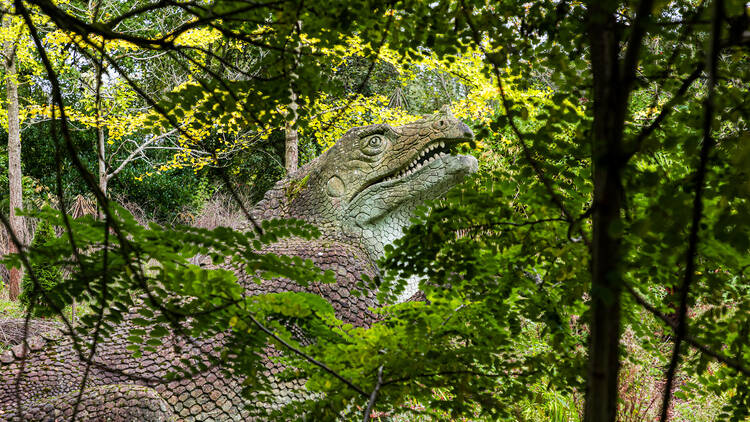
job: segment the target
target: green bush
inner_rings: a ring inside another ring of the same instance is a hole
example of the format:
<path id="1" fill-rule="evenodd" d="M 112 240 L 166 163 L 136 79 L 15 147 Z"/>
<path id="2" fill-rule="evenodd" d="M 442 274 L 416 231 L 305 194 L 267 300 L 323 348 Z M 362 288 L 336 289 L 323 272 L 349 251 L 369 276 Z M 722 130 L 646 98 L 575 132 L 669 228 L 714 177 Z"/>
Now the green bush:
<path id="1" fill-rule="evenodd" d="M 110 184 L 110 194 L 114 197 L 122 198 L 126 202 L 131 202 L 136 204 L 146 212 L 146 219 L 168 224 L 174 221 L 176 216 L 187 207 L 192 209 L 196 201 L 196 194 L 200 187 L 201 174 L 197 174 L 191 169 L 178 169 L 163 173 L 155 173 L 149 176 L 142 176 L 153 169 L 146 166 L 132 166 L 122 171 Z M 143 178 L 139 181 L 137 177 Z"/>
<path id="2" fill-rule="evenodd" d="M 26 272 L 22 280 L 22 292 L 19 297 L 19 301 L 25 310 L 30 310 L 33 303 L 32 315 L 36 317 L 54 316 L 54 311 L 45 305 L 43 298 L 41 289 L 48 291 L 62 281 L 62 272 L 59 267 L 50 262 L 39 262 L 39 260 L 32 260 L 31 268 L 38 282 L 37 286 L 34 285 L 29 272 Z M 47 222 L 41 220 L 37 227 L 31 247 L 31 253 L 33 253 L 55 236 L 53 227 Z"/>

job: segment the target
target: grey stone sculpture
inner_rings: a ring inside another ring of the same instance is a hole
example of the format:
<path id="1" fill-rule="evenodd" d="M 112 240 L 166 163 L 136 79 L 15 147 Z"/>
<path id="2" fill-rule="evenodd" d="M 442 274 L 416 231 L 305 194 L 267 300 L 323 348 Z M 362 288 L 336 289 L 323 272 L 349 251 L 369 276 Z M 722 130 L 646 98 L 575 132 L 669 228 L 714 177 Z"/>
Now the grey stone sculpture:
<path id="1" fill-rule="evenodd" d="M 292 217 L 304 220 L 319 227 L 322 236 L 314 241 L 288 239 L 271 246 L 265 251 L 308 258 L 324 270 L 332 270 L 336 278 L 335 284 L 314 284 L 304 287 L 285 279 L 268 280 L 259 285 L 250 281 L 251 276 L 242 271 L 238 272 L 239 282 L 252 294 L 291 291 L 306 291 L 321 295 L 331 302 L 338 317 L 356 326 L 366 326 L 373 321 L 372 308 L 378 306 L 374 292 L 358 296 L 350 294 L 364 274 L 374 278 L 378 272 L 375 262 L 384 254 L 384 246 L 399 237 L 416 207 L 426 200 L 437 198 L 478 168 L 474 157 L 449 154 L 450 147 L 473 138 L 470 129 L 444 108 L 440 113 L 400 127 L 381 124 L 351 129 L 327 152 L 276 184 L 251 212 L 257 220 Z M 54 421 L 70 416 L 77 400 L 79 420 L 146 421 L 216 421 L 262 419 L 263 407 L 271 404 L 245 402 L 239 394 L 241 380 L 216 367 L 211 367 L 194 378 L 167 381 L 164 377 L 182 357 L 209 357 L 222 336 L 186 343 L 175 336 L 166 336 L 163 346 L 136 359 L 126 350 L 129 327 L 127 321 L 101 344 L 90 367 L 84 392 L 79 393 L 86 366 L 73 351 L 70 338 L 58 331 L 35 336 L 0 356 L 0 421 L 15 420 Z M 280 381 L 274 386 L 279 402 L 293 400 L 299 385 L 288 385 Z M 267 375 L 272 378 L 279 369 L 269 364 Z M 181 355 L 176 354 L 174 345 L 179 345 Z"/>

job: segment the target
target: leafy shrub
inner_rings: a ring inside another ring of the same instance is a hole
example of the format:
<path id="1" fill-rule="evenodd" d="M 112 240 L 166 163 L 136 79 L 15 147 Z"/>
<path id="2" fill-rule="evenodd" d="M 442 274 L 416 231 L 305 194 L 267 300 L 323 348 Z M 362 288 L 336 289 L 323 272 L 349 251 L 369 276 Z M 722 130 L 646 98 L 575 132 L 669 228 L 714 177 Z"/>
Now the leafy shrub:
<path id="1" fill-rule="evenodd" d="M 133 166 L 122 171 L 113 181 L 110 185 L 110 194 L 119 197 L 128 202 L 136 203 L 147 212 L 145 218 L 163 223 L 168 223 L 173 221 L 179 212 L 187 206 L 193 206 L 196 201 L 195 194 L 199 189 L 200 176 L 189 169 L 174 170 L 166 173 L 155 173 L 148 176 L 142 177 L 151 168 Z"/>
<path id="2" fill-rule="evenodd" d="M 35 285 L 28 271 L 26 272 L 22 280 L 22 292 L 18 299 L 25 310 L 31 310 L 33 316 L 41 317 L 54 315 L 54 311 L 45 305 L 43 300 L 42 291 L 37 289 L 48 291 L 62 281 L 62 272 L 60 268 L 50 261 L 44 262 L 35 261 L 30 265 L 39 285 Z M 31 247 L 32 253 L 42 247 L 47 242 L 55 237 L 54 228 L 47 222 L 41 220 L 38 225 Z"/>

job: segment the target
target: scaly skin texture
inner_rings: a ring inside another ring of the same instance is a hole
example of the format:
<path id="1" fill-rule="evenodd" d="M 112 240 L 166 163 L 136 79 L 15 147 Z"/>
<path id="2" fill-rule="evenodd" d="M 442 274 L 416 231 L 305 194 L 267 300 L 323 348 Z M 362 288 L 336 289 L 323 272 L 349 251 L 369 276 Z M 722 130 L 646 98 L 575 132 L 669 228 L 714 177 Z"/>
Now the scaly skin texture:
<path id="1" fill-rule="evenodd" d="M 350 294 L 365 274 L 372 278 L 379 274 L 375 262 L 384 254 L 384 246 L 399 237 L 416 207 L 426 200 L 437 198 L 478 167 L 474 157 L 448 155 L 451 145 L 471 139 L 471 131 L 444 108 L 440 113 L 400 127 L 376 125 L 351 129 L 327 152 L 275 185 L 251 212 L 257 220 L 292 217 L 317 225 L 322 237 L 313 241 L 288 239 L 266 248 L 266 252 L 290 255 L 313 260 L 321 269 L 334 271 L 337 283 L 302 286 L 285 279 L 272 279 L 256 285 L 242 268 L 237 269 L 240 283 L 252 294 L 292 291 L 304 291 L 321 295 L 329 301 L 340 320 L 359 326 L 367 326 L 375 320 L 370 308 L 378 306 L 374 291 L 360 296 Z M 222 341 L 222 335 L 189 343 L 175 335 L 166 336 L 163 346 L 136 359 L 125 349 L 131 325 L 127 321 L 98 346 L 83 394 L 80 388 L 86 366 L 74 351 L 69 337 L 57 331 L 30 338 L 27 348 L 19 344 L 0 357 L 0 421 L 17 420 L 19 408 L 24 420 L 50 421 L 69 417 L 80 395 L 79 420 L 146 421 L 262 420 L 266 410 L 299 397 L 304 391 L 299 383 L 274 382 L 275 403 L 261 403 L 240 397 L 241 380 L 218 367 L 211 367 L 209 359 Z M 178 364 L 180 358 L 196 359 L 209 365 L 209 369 L 189 379 L 167 381 L 164 376 Z M 266 374 L 272 381 L 281 368 L 269 362 Z M 417 290 L 413 285 L 408 296 Z"/>

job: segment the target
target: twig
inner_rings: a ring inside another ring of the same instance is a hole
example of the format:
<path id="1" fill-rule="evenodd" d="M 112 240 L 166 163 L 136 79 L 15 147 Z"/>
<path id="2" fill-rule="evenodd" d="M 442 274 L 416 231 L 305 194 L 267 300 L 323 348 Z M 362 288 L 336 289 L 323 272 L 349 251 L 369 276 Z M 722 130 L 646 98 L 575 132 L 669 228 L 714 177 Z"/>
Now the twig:
<path id="1" fill-rule="evenodd" d="M 102 324 L 104 320 L 104 314 L 107 302 L 108 286 L 108 265 L 109 235 L 110 219 L 106 216 L 104 228 L 104 241 L 102 271 L 102 285 L 101 302 L 99 305 L 99 310 L 96 325 L 94 331 L 93 338 L 88 359 L 80 385 L 79 392 L 73 410 L 71 418 L 72 422 L 76 419 L 90 373 L 91 366 L 91 361 L 93 361 L 98 346 L 101 333 Z"/>
<path id="2" fill-rule="evenodd" d="M 621 92 L 630 92 L 635 81 L 635 73 L 643 45 L 642 40 L 646 33 L 646 28 L 651 18 L 654 0 L 641 0 L 638 5 L 635 20 L 630 31 L 630 36 L 623 61 L 623 76 Z"/>
<path id="3" fill-rule="evenodd" d="M 144 37 L 115 31 L 105 24 L 92 25 L 65 12 L 59 8 L 52 2 L 48 0 L 32 0 L 28 3 L 35 5 L 61 29 L 70 31 L 84 36 L 90 34 L 101 36 L 103 40 L 118 40 L 127 41 L 145 49 L 153 50 L 166 49 L 192 49 L 189 47 L 179 46 L 174 42 L 180 35 L 192 29 L 206 25 L 221 32 L 226 37 L 240 40 L 257 47 L 283 52 L 282 48 L 260 42 L 249 36 L 229 30 L 224 27 L 215 25 L 212 21 L 230 18 L 232 14 L 237 14 L 251 10 L 261 4 L 253 4 L 229 11 L 224 14 L 210 14 L 204 17 L 198 17 L 196 13 L 186 8 L 184 3 L 175 3 L 171 4 L 198 18 L 182 24 L 172 31 L 157 38 Z"/>
<path id="4" fill-rule="evenodd" d="M 441 323 L 440 328 L 444 327 L 452 318 L 457 312 L 466 306 L 465 304 L 462 304 L 453 310 L 453 312 Z"/>
<path id="5" fill-rule="evenodd" d="M 499 226 L 511 226 L 518 227 L 531 226 L 548 222 L 568 222 L 568 220 L 564 218 L 556 217 L 558 218 L 550 218 L 528 221 L 520 223 L 513 222 L 507 221 L 491 222 L 486 224 L 480 224 L 463 227 L 463 229 L 469 230 L 472 229 L 481 229 Z"/>
<path id="6" fill-rule="evenodd" d="M 449 371 L 412 375 L 405 377 L 389 380 L 383 383 L 384 387 L 386 385 L 408 381 L 410 381 L 416 378 L 429 378 L 450 375 L 471 375 L 479 377 L 500 377 L 502 374 L 493 373 L 489 373 L 467 370 L 458 370 L 454 371 Z M 530 371 L 531 374 L 538 371 Z"/>
<path id="7" fill-rule="evenodd" d="M 126 165 L 133 161 L 134 157 L 140 153 L 145 149 L 151 144 L 169 136 L 173 135 L 177 130 L 173 129 L 164 133 L 154 136 L 139 146 L 133 151 L 120 163 L 119 167 L 106 176 L 108 181 L 112 179 L 116 175 L 121 172 Z"/>
<path id="8" fill-rule="evenodd" d="M 62 137 L 72 163 L 89 189 L 93 192 L 119 243 L 121 250 L 120 254 L 125 258 L 140 287 L 145 292 L 148 303 L 169 319 L 171 327 L 189 343 L 195 345 L 194 339 L 184 333 L 175 316 L 186 316 L 167 308 L 155 298 L 148 285 L 140 268 L 136 266 L 133 262 L 142 262 L 139 251 L 131 245 L 126 235 L 121 229 L 109 206 L 109 200 L 99 188 L 98 184 L 79 158 L 71 137 L 59 80 L 54 70 L 31 17 L 29 12 L 22 0 L 16 0 L 14 5 L 25 21 L 51 83 L 53 100 L 59 106 Z M 62 191 L 60 145 L 56 144 L 57 164 L 57 187 L 61 213 L 76 261 L 83 267 L 83 262 L 79 257 L 68 215 L 65 213 L 64 198 Z M 91 362 L 84 355 L 72 325 L 59 307 L 52 305 L 54 310 L 61 318 L 70 332 L 74 350 L 82 362 Z M 20 249 L 19 255 L 25 267 L 30 270 L 30 264 L 24 250 Z M 53 138 L 57 139 L 56 125 L 52 124 Z M 15 244 L 20 244 L 14 233 L 10 233 Z M 39 283 L 31 270 L 30 275 L 34 283 Z M 46 293 L 42 288 L 42 293 L 48 303 L 51 303 Z M 129 78 L 113 63 L 117 70 L 127 79 Z M 139 91 L 146 100 L 151 100 L 144 92 Z M 101 49 L 103 56 L 110 62 L 110 58 Z M 135 255 L 135 261 L 129 256 L 132 251 Z M 4 217 L 0 215 L 3 224 L 7 225 Z M 18 375 L 18 381 L 23 376 L 22 370 Z M 97 367 L 96 362 L 91 363 Z"/>

